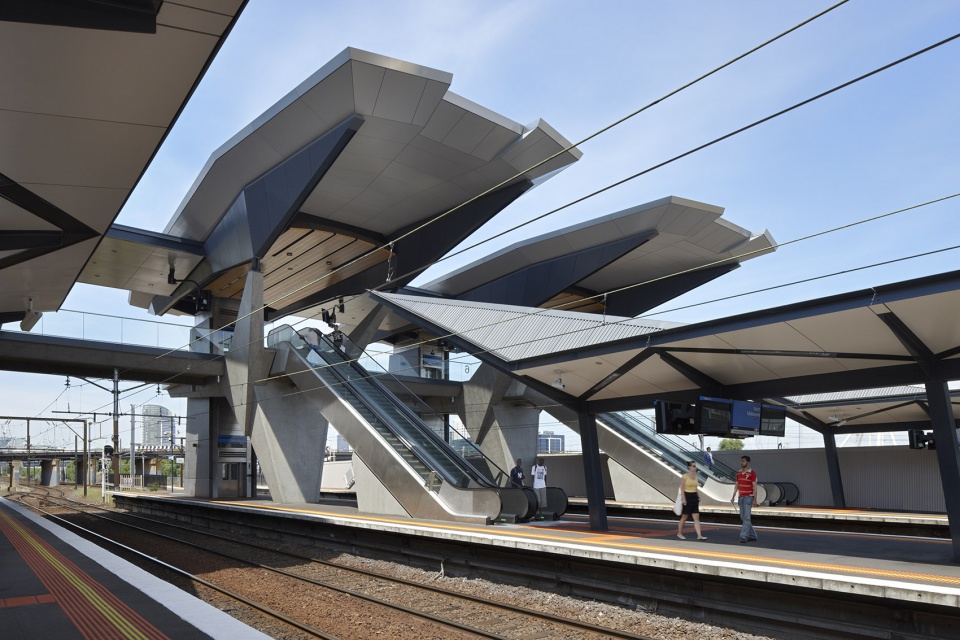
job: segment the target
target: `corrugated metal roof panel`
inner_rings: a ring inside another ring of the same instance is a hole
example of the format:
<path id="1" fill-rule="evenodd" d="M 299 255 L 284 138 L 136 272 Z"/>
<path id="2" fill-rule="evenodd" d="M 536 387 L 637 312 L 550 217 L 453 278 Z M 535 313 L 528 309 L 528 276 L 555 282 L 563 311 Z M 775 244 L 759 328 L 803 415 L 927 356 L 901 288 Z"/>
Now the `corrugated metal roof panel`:
<path id="1" fill-rule="evenodd" d="M 883 398 L 888 397 L 908 396 L 920 395 L 925 396 L 926 392 L 923 387 L 915 386 L 898 386 L 890 387 L 846 391 L 800 396 L 793 396 L 786 399 L 798 405 L 819 404 L 830 402 L 842 402 L 854 400 Z"/>
<path id="2" fill-rule="evenodd" d="M 535 308 L 516 307 L 394 294 L 376 294 L 413 313 L 429 319 L 435 324 L 506 361 L 514 361 L 652 333 L 679 325 L 672 323 Z"/>

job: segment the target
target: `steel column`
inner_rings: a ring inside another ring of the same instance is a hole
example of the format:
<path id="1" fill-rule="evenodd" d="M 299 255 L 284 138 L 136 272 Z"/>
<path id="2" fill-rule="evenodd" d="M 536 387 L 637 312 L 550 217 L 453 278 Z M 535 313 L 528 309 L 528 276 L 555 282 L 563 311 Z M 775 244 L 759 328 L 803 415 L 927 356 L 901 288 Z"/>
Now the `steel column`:
<path id="1" fill-rule="evenodd" d="M 588 506 L 590 529 L 594 531 L 607 531 L 608 527 L 600 459 L 596 420 L 595 415 L 578 412 L 578 418 L 582 447 L 582 454 Z"/>
<path id="2" fill-rule="evenodd" d="M 120 460 L 119 431 L 119 372 L 117 368 L 114 368 L 113 377 L 113 434 L 112 438 L 114 453 L 112 459 L 112 465 L 113 485 L 115 492 L 119 484 Z M 106 470 L 104 467 L 104 475 L 106 475 Z M 105 494 L 102 498 L 105 500 Z"/>
<path id="3" fill-rule="evenodd" d="M 947 381 L 930 381 L 925 384 L 930 415 L 936 446 L 936 451 L 945 501 L 952 543 L 954 562 L 960 562 L 960 502 L 957 498 L 960 494 L 960 448 L 958 448 L 957 431 L 953 417 L 953 413 Z"/>
<path id="4" fill-rule="evenodd" d="M 841 509 L 846 508 L 844 491 L 842 481 L 841 471 L 839 463 L 835 435 L 827 430 L 822 433 L 824 444 L 827 468 L 829 476 L 834 507 Z"/>

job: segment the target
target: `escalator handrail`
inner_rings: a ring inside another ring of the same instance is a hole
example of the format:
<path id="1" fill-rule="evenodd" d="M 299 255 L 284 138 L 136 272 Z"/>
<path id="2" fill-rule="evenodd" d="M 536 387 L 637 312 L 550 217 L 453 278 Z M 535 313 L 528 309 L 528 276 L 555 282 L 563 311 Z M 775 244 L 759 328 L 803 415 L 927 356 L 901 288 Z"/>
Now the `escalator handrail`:
<path id="1" fill-rule="evenodd" d="M 626 414 L 634 424 L 638 424 L 642 429 L 652 435 L 652 439 L 658 443 L 667 443 L 684 456 L 690 456 L 686 459 L 697 460 L 706 464 L 705 457 L 702 451 L 689 448 L 665 434 L 658 434 L 654 426 L 638 419 L 638 414 L 631 412 Z M 705 474 L 721 480 L 731 481 L 735 480 L 736 470 L 719 461 L 715 460 L 713 464 L 704 467 Z"/>
<path id="2" fill-rule="evenodd" d="M 427 438 L 445 454 L 445 458 L 459 469 L 461 473 L 479 484 L 492 488 L 496 486 L 480 474 L 459 455 L 449 450 L 449 445 L 432 430 L 423 423 L 422 419 L 398 398 L 368 371 L 359 364 L 356 359 L 351 356 L 344 358 L 343 363 L 347 364 L 378 392 L 380 396 L 392 405 L 420 435 Z M 339 352 L 335 343 L 330 340 L 328 336 L 320 336 L 335 352 Z M 343 354 L 347 356 L 351 354 Z"/>
<path id="3" fill-rule="evenodd" d="M 661 458 L 669 462 L 683 473 L 686 469 L 688 461 L 693 460 L 705 463 L 698 469 L 698 478 L 702 486 L 710 477 L 722 481 L 730 481 L 734 477 L 724 473 L 722 467 L 718 470 L 715 465 L 706 465 L 702 453 L 684 448 L 648 427 L 631 414 L 617 413 L 609 413 L 598 416 L 621 434 L 634 440 L 635 444 L 659 454 Z"/>
<path id="4" fill-rule="evenodd" d="M 353 356 L 360 354 L 367 355 L 360 347 L 344 336 L 343 341 L 353 347 L 355 354 L 339 352 L 336 345 L 330 338 L 317 332 L 321 340 L 338 352 L 344 354 L 343 363 L 348 365 L 365 380 L 369 382 L 393 407 L 404 415 L 409 423 L 417 429 L 420 434 L 429 439 L 444 452 L 451 451 L 447 458 L 467 476 L 478 484 L 491 488 L 500 488 L 497 484 L 485 476 L 459 454 L 450 449 L 450 445 L 433 430 L 425 425 L 420 417 L 377 379 L 379 374 L 374 375 L 359 364 L 358 358 Z M 483 453 L 474 443 L 467 441 L 488 463 L 501 472 L 506 473 Z M 382 374 L 389 376 L 410 393 L 412 398 L 420 398 L 389 372 Z"/>
<path id="5" fill-rule="evenodd" d="M 326 367 L 336 380 L 340 381 L 342 388 L 352 394 L 361 405 L 371 412 L 382 425 L 388 431 L 421 463 L 426 471 L 435 473 L 445 481 L 456 486 L 460 486 L 460 481 L 441 471 L 443 465 L 439 464 L 434 458 L 421 448 L 412 446 L 410 437 L 401 432 L 400 425 L 394 424 L 395 420 L 387 419 L 382 411 L 377 408 L 376 404 L 367 394 L 345 379 L 335 366 Z M 309 343 L 305 342 L 310 348 L 310 353 L 316 353 L 318 358 L 323 362 L 329 365 L 322 352 Z M 315 370 L 316 375 L 320 376 L 320 372 Z M 342 392 L 337 394 L 343 396 Z"/>
<path id="6" fill-rule="evenodd" d="M 381 388 L 382 392 L 391 400 L 398 409 L 407 413 L 422 424 L 422 420 L 417 414 L 386 388 L 378 378 L 382 376 L 387 376 L 395 383 L 404 389 L 434 416 L 441 418 L 436 412 L 398 378 L 387 370 L 373 374 L 358 363 L 359 355 L 365 356 L 376 362 L 364 349 L 344 335 L 343 341 L 352 346 L 357 357 L 348 353 L 350 365 L 359 373 L 368 377 L 371 382 Z M 474 443 L 466 438 L 458 430 L 454 429 L 460 437 L 494 469 L 506 476 L 510 475 L 491 459 Z M 433 430 L 427 427 L 424 434 L 449 448 L 448 443 Z M 478 473 L 474 467 L 465 461 L 461 455 L 457 454 L 457 458 L 462 460 L 471 473 L 476 473 L 486 481 L 490 481 Z M 329 336 L 322 336 L 329 341 Z M 493 486 L 499 486 L 494 481 Z"/>
<path id="7" fill-rule="evenodd" d="M 397 419 L 387 415 L 381 406 L 360 386 L 346 377 L 339 367 L 329 361 L 322 349 L 304 340 L 305 344 L 327 364 L 332 366 L 327 367 L 338 380 L 357 397 L 367 410 L 374 414 L 389 431 L 430 471 L 435 473 L 447 483 L 463 488 L 471 480 L 477 481 L 458 464 L 458 455 L 443 455 L 447 463 L 452 463 L 459 474 L 452 473 L 450 467 L 421 446 L 417 446 L 410 441 L 414 439 L 412 431 L 419 435 L 431 430 L 425 426 L 419 418 L 400 403 L 396 397 L 382 386 L 371 383 L 372 387 L 393 407 L 398 409 L 406 424 L 394 424 Z M 333 343 L 320 335 L 333 352 L 341 353 Z M 359 369 L 363 381 L 372 381 L 365 370 Z M 437 448 L 439 453 L 446 454 L 448 446 L 444 442 L 442 447 Z M 345 358 L 342 363 L 355 364 Z M 304 339 L 298 332 L 294 332 L 299 338 Z M 405 432 L 405 434 L 398 433 L 398 429 Z"/>
<path id="8" fill-rule="evenodd" d="M 668 446 L 658 446 L 662 444 L 669 445 L 673 443 L 663 443 L 659 440 L 655 440 L 632 425 L 619 413 L 603 414 L 597 417 L 606 422 L 622 435 L 628 436 L 633 435 L 632 439 L 637 445 L 657 453 L 661 453 L 660 457 L 665 458 L 675 467 L 685 472 L 687 462 L 691 458 L 680 455 Z M 699 474 L 701 482 L 705 481 L 702 469 Z"/>

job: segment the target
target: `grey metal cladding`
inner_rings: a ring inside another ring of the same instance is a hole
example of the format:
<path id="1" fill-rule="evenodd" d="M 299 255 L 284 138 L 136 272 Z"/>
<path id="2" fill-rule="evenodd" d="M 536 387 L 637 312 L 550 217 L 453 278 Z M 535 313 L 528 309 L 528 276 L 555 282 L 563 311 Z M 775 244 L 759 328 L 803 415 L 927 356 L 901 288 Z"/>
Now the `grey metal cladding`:
<path id="1" fill-rule="evenodd" d="M 529 189 L 533 185 L 529 180 L 523 180 L 480 197 L 430 224 L 419 231 L 397 241 L 395 247 L 397 258 L 397 274 L 405 276 L 393 284 L 396 288 L 407 284 L 419 273 L 418 269 L 438 258 L 457 245 Z M 398 231 L 391 237 L 400 237 L 421 225 L 433 216 L 428 216 Z"/>
<path id="2" fill-rule="evenodd" d="M 243 191 L 234 201 L 205 244 L 205 249 L 214 271 L 218 271 L 243 262 L 252 258 L 252 251 L 249 227 L 247 223 L 247 200 L 264 199 L 261 184 Z"/>
<path id="3" fill-rule="evenodd" d="M 725 264 L 659 279 L 610 294 L 607 298 L 606 310 L 609 314 L 634 317 L 669 301 L 681 295 L 736 269 L 741 265 L 737 261 Z"/>
<path id="4" fill-rule="evenodd" d="M 458 299 L 482 302 L 490 302 L 522 306 L 538 306 L 641 245 L 657 235 L 656 230 L 648 230 L 622 239 L 563 255 L 528 266 L 459 295 Z"/>
<path id="5" fill-rule="evenodd" d="M 212 272 L 217 273 L 247 261 L 254 257 L 262 257 L 273 243 L 286 229 L 306 199 L 363 122 L 362 118 L 351 117 L 245 187 L 220 221 L 205 244 Z"/>

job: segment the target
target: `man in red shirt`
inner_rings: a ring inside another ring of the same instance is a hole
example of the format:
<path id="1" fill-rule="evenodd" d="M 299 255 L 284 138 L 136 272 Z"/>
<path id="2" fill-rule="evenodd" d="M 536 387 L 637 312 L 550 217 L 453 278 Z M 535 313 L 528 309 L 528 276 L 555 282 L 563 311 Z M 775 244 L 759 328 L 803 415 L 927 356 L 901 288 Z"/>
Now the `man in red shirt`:
<path id="1" fill-rule="evenodd" d="M 733 504 L 739 493 L 739 508 L 742 524 L 740 535 L 740 544 L 758 540 L 758 536 L 752 525 L 751 518 L 751 511 L 754 499 L 757 494 L 757 474 L 750 468 L 751 456 L 742 456 L 740 460 L 741 469 L 736 475 L 736 485 L 731 500 Z"/>

